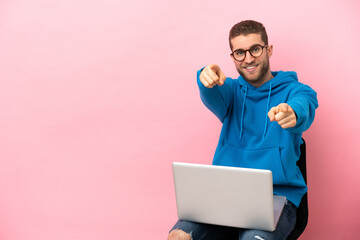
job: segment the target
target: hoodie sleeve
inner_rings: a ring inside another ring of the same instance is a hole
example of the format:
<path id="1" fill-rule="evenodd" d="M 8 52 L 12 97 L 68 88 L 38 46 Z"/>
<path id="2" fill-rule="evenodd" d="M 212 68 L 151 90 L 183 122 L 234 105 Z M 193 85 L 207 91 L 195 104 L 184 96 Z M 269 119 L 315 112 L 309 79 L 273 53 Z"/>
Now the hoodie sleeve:
<path id="1" fill-rule="evenodd" d="M 212 88 L 206 88 L 201 82 L 199 78 L 200 74 L 203 69 L 202 69 L 197 72 L 197 82 L 200 92 L 200 97 L 205 106 L 217 116 L 221 122 L 223 122 L 228 113 L 229 106 L 233 99 L 233 95 L 232 79 L 228 78 L 226 80 L 222 86 L 216 86 Z"/>
<path id="2" fill-rule="evenodd" d="M 306 85 L 300 83 L 298 87 L 295 89 L 294 94 L 291 95 L 287 103 L 292 107 L 295 112 L 297 116 L 297 124 L 292 128 L 288 128 L 288 131 L 295 133 L 300 133 L 305 131 L 309 128 L 313 121 L 315 117 L 315 109 L 318 107 L 317 94 L 313 89 Z"/>

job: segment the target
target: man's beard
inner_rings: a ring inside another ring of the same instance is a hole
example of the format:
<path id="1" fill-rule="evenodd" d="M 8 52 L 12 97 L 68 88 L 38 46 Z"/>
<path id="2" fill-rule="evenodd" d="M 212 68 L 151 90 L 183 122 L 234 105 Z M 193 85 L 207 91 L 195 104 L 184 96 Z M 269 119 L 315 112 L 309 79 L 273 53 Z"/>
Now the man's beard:
<path id="1" fill-rule="evenodd" d="M 267 57 L 262 63 L 261 61 L 260 69 L 259 73 L 257 77 L 253 78 L 247 76 L 246 70 L 245 70 L 241 68 L 239 70 L 237 67 L 237 70 L 242 77 L 248 82 L 251 83 L 255 83 L 264 81 L 265 76 L 267 73 L 269 69 L 269 60 Z M 251 65 L 250 63 L 249 65 Z"/>

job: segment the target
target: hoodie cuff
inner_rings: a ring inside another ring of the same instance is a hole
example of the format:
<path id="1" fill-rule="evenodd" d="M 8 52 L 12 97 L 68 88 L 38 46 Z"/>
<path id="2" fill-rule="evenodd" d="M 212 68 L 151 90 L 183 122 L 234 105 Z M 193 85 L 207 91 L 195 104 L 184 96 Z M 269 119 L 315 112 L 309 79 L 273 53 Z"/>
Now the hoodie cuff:
<path id="1" fill-rule="evenodd" d="M 297 118 L 297 122 L 295 126 L 293 128 L 289 129 L 290 131 L 299 133 L 305 131 L 307 128 L 306 124 L 308 121 L 309 113 L 308 115 L 309 108 L 308 104 L 306 100 L 306 99 L 299 97 L 295 98 L 294 98 L 289 101 L 288 104 L 293 109 L 295 113 Z"/>

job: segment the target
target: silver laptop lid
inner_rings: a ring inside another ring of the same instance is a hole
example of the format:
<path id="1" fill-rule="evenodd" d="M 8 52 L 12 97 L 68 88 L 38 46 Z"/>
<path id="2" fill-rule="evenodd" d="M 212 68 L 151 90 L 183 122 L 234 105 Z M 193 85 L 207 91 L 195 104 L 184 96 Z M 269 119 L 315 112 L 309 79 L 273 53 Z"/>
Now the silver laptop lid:
<path id="1" fill-rule="evenodd" d="M 277 197 L 281 203 L 276 205 L 280 212 L 274 215 L 274 203 L 272 173 L 270 170 L 265 170 L 231 167 L 173 162 L 173 169 L 178 215 L 179 219 L 212 224 L 243 228 L 258 229 L 262 230 L 273 231 L 276 227 L 277 221 L 285 202 L 285 197 Z"/>

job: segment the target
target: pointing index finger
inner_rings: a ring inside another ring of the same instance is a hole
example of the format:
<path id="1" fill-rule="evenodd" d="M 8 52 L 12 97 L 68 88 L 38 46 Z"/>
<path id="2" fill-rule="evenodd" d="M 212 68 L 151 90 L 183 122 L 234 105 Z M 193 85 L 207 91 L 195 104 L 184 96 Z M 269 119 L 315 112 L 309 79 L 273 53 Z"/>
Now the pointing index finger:
<path id="1" fill-rule="evenodd" d="M 215 82 L 217 82 L 219 78 L 215 72 L 210 68 L 208 68 L 207 70 L 206 68 L 206 73 L 207 73 L 210 78 L 211 76 L 211 79 Z"/>
<path id="2" fill-rule="evenodd" d="M 287 112 L 291 109 L 289 109 L 289 105 L 285 103 L 282 103 L 278 105 L 278 112 Z"/>
<path id="3" fill-rule="evenodd" d="M 268 113 L 268 118 L 269 116 L 270 121 L 274 121 L 275 119 L 275 115 L 277 112 L 277 107 L 272 107 Z"/>

